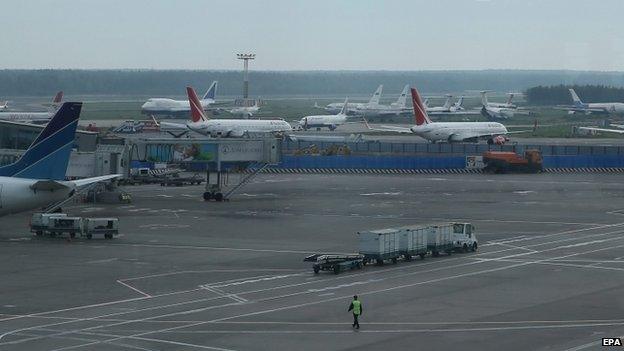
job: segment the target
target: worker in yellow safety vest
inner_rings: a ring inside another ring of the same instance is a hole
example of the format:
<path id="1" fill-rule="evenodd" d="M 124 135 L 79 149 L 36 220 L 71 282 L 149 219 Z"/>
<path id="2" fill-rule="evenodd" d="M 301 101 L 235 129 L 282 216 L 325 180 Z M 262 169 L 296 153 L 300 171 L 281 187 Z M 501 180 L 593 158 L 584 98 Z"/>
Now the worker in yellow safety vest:
<path id="1" fill-rule="evenodd" d="M 360 300 L 358 300 L 358 296 L 354 295 L 350 305 L 348 311 L 352 311 L 353 315 L 353 325 L 351 325 L 357 329 L 361 328 L 360 327 L 359 322 L 359 316 L 361 316 L 363 311 L 362 305 Z"/>

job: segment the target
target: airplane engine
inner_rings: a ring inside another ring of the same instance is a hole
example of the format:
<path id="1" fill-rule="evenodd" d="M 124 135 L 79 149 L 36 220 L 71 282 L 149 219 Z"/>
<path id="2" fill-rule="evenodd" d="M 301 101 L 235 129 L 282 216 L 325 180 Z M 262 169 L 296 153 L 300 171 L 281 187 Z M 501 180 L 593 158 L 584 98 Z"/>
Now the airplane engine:
<path id="1" fill-rule="evenodd" d="M 246 135 L 246 133 L 247 132 L 238 130 L 236 131 L 231 131 L 229 134 L 230 137 L 235 137 L 240 138 Z"/>
<path id="2" fill-rule="evenodd" d="M 504 145 L 510 139 L 504 136 L 500 135 L 489 139 L 488 140 L 488 144 Z"/>

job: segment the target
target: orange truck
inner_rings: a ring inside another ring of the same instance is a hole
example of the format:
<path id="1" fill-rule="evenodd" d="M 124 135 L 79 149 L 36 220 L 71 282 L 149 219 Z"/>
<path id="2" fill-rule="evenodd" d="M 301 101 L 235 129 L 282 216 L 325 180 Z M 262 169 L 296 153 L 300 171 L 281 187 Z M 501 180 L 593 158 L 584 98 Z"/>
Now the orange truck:
<path id="1" fill-rule="evenodd" d="M 483 160 L 484 166 L 483 171 L 487 173 L 538 173 L 543 171 L 543 159 L 540 150 L 527 150 L 522 154 L 518 154 L 514 152 L 510 152 L 488 151 L 483 154 Z"/>

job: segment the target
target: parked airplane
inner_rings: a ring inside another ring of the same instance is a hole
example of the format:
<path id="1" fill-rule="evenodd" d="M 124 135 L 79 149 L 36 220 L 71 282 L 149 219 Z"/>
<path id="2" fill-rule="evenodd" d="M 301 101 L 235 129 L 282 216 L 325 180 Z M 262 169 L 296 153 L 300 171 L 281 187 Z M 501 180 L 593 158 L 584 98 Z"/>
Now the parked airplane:
<path id="1" fill-rule="evenodd" d="M 347 113 L 355 110 L 359 108 L 363 108 L 367 106 L 374 106 L 379 105 L 379 103 L 383 88 L 383 85 L 379 85 L 375 92 L 373 94 L 370 99 L 367 103 L 349 103 L 347 107 Z M 343 103 L 329 103 L 325 108 L 326 112 L 334 114 L 337 113 L 343 108 Z"/>
<path id="2" fill-rule="evenodd" d="M 186 115 L 190 110 L 190 106 L 188 100 L 176 100 L 168 98 L 150 98 L 141 106 L 142 113 L 149 114 L 174 115 Z M 200 101 L 201 107 L 205 110 L 215 103 L 218 81 L 214 81 L 204 95 Z"/>
<path id="3" fill-rule="evenodd" d="M 578 130 L 582 130 L 598 132 L 603 132 L 620 134 L 624 134 L 624 125 L 620 124 L 609 124 L 609 127 L 613 127 L 618 129 L 609 128 L 605 127 L 577 127 Z"/>
<path id="4" fill-rule="evenodd" d="M 504 103 L 489 102 L 486 95 L 486 94 L 491 91 L 485 90 L 484 91 L 480 91 L 482 98 L 482 105 L 495 108 L 499 108 L 516 109 L 517 105 L 513 104 L 512 101 L 515 94 L 513 93 L 508 93 L 508 100 Z"/>
<path id="5" fill-rule="evenodd" d="M 590 114 L 593 113 L 624 113 L 624 103 L 617 102 L 607 103 L 583 103 L 579 97 L 573 89 L 569 89 L 569 91 L 574 103 L 572 107 L 566 108 L 569 114 L 580 113 Z"/>
<path id="6" fill-rule="evenodd" d="M 233 119 L 209 119 L 205 114 L 201 106 L 201 102 L 192 87 L 187 87 L 187 91 L 191 113 L 191 121 L 185 124 L 166 122 L 160 122 L 159 125 L 180 130 L 184 129 L 185 133 L 174 135 L 178 137 L 190 131 L 214 137 L 242 137 L 251 133 L 282 133 L 292 131 L 291 125 L 287 122 L 281 119 L 271 120 Z"/>
<path id="7" fill-rule="evenodd" d="M 357 115 L 365 116 L 377 116 L 398 115 L 406 113 L 409 113 L 410 109 L 406 107 L 407 94 L 409 89 L 409 85 L 405 85 L 397 101 L 387 105 L 380 104 L 378 98 L 376 103 L 370 103 L 366 104 L 356 107 L 350 111 Z"/>
<path id="8" fill-rule="evenodd" d="M 8 110 L 8 104 L 9 102 L 7 101 L 3 101 L 5 102 L 1 105 L 0 106 L 0 110 Z"/>
<path id="9" fill-rule="evenodd" d="M 488 144 L 503 144 L 508 141 L 507 135 L 514 133 L 526 132 L 525 131 L 509 132 L 503 124 L 495 122 L 432 122 L 429 117 L 423 105 L 419 94 L 416 89 L 412 88 L 411 91 L 414 114 L 416 125 L 411 127 L 389 126 L 382 126 L 375 128 L 370 127 L 366 121 L 367 127 L 372 130 L 385 131 L 391 131 L 401 133 L 411 133 L 433 142 L 477 142 L 481 139 L 486 139 Z"/>
<path id="10" fill-rule="evenodd" d="M 48 123 L 54 114 L 56 110 L 62 102 L 63 95 L 63 91 L 58 91 L 51 103 L 44 104 L 44 106 L 48 106 L 49 110 L 45 112 L 26 112 L 12 111 L 0 112 L 0 120 L 6 120 L 10 121 L 19 122 L 41 124 Z M 8 109 L 8 100 L 2 109 Z"/>
<path id="11" fill-rule="evenodd" d="M 241 106 L 228 110 L 231 114 L 238 115 L 242 115 L 248 117 L 246 118 L 251 118 L 254 114 L 258 112 L 260 108 L 258 105 L 257 100 L 254 100 L 254 104 L 251 106 Z"/>
<path id="12" fill-rule="evenodd" d="M 332 131 L 336 129 L 339 126 L 347 122 L 348 117 L 347 114 L 348 98 L 346 98 L 342 108 L 338 114 L 332 115 L 313 115 L 304 117 L 299 121 L 299 125 L 303 130 L 307 130 L 311 128 L 315 128 L 318 130 L 325 127 Z"/>
<path id="13" fill-rule="evenodd" d="M 0 216 L 42 207 L 62 200 L 72 196 L 79 188 L 90 184 L 115 178 L 121 176 L 117 174 L 71 181 L 64 181 L 81 109 L 82 103 L 76 102 L 67 102 L 62 105 L 28 149 L 16 163 L 0 167 Z"/>

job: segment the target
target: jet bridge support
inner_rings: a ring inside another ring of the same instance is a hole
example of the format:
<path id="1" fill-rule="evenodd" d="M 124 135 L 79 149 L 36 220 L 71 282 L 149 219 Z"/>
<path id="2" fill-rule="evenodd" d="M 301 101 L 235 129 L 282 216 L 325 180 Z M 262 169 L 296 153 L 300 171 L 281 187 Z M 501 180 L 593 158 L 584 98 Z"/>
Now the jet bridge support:
<path id="1" fill-rule="evenodd" d="M 214 200 L 219 202 L 227 199 L 269 165 L 278 163 L 281 158 L 281 140 L 272 136 L 249 138 L 217 138 L 169 139 L 132 139 L 131 156 L 132 160 L 178 163 L 204 164 L 206 171 L 206 186 L 202 196 L 205 201 Z M 238 182 L 230 187 L 229 182 L 232 169 L 240 170 L 249 168 L 253 171 L 238 178 Z"/>

